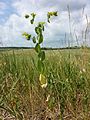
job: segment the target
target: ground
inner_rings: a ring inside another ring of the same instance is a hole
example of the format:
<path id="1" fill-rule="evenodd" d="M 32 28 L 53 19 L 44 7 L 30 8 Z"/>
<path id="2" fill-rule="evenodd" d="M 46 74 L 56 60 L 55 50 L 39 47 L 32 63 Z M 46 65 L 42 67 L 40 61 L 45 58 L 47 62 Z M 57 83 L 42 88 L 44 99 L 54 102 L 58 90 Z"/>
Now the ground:
<path id="1" fill-rule="evenodd" d="M 46 58 L 44 62 L 44 76 L 46 77 L 47 81 L 47 86 L 46 88 L 42 88 L 40 84 L 39 77 L 39 72 L 37 66 L 37 55 L 34 50 L 28 50 L 30 49 L 24 50 L 16 50 L 0 51 L 0 114 L 1 120 L 11 120 L 9 119 L 16 120 L 51 120 L 84 120 L 90 120 L 90 50 L 86 48 L 80 49 L 75 49 L 53 50 L 46 50 L 45 52 L 46 54 Z"/>

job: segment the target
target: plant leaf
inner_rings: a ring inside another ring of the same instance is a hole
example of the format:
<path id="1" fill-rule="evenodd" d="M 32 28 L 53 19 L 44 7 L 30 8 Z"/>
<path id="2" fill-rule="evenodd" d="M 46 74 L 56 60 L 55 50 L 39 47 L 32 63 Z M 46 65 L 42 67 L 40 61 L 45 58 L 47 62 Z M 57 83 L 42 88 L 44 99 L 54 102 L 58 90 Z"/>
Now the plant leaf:
<path id="1" fill-rule="evenodd" d="M 53 11 L 55 12 L 48 12 L 47 17 L 49 24 L 50 22 L 51 15 L 52 16 L 58 16 L 57 13 L 57 11 Z"/>
<path id="2" fill-rule="evenodd" d="M 47 86 L 47 81 L 46 77 L 42 74 L 40 74 L 39 79 L 40 83 L 42 88 L 46 88 Z"/>
<path id="3" fill-rule="evenodd" d="M 43 41 L 43 35 L 41 33 L 38 37 L 38 41 L 40 45 Z"/>
<path id="4" fill-rule="evenodd" d="M 27 35 L 26 38 L 28 40 L 30 40 L 31 36 L 32 35 Z"/>
<path id="5" fill-rule="evenodd" d="M 38 69 L 40 73 L 43 73 L 44 71 L 44 64 L 43 63 L 39 58 L 38 63 Z"/>
<path id="6" fill-rule="evenodd" d="M 29 16 L 27 13 L 25 16 L 26 19 L 30 17 Z"/>
<path id="7" fill-rule="evenodd" d="M 32 38 L 34 44 L 35 42 L 36 44 L 36 40 L 35 36 Z"/>
<path id="8" fill-rule="evenodd" d="M 35 47 L 36 52 L 39 53 L 41 50 L 41 48 L 38 42 Z"/>
<path id="9" fill-rule="evenodd" d="M 42 62 L 45 58 L 45 53 L 46 52 L 42 51 L 38 54 L 38 56 Z"/>
<path id="10" fill-rule="evenodd" d="M 25 32 L 21 35 L 24 36 L 25 36 L 26 39 L 29 40 L 31 39 L 31 34 L 29 34 Z"/>
<path id="11" fill-rule="evenodd" d="M 35 27 L 35 31 L 38 35 L 39 34 L 38 27 Z"/>
<path id="12" fill-rule="evenodd" d="M 35 19 L 36 14 L 35 13 L 31 13 L 32 19 L 30 20 L 31 24 L 33 24 Z"/>
<path id="13" fill-rule="evenodd" d="M 34 19 L 30 20 L 31 24 L 35 23 L 34 22 Z"/>

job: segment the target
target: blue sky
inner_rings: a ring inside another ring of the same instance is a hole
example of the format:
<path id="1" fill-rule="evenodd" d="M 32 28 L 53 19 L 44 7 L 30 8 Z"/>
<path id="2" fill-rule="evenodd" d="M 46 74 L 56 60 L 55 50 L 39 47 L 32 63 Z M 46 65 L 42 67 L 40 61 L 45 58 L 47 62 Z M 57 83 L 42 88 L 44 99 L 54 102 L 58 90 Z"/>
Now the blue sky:
<path id="1" fill-rule="evenodd" d="M 44 33 L 45 39 L 43 45 L 43 46 L 50 47 L 67 47 L 69 42 L 71 46 L 74 46 L 78 44 L 80 45 L 84 43 L 86 40 L 86 43 L 89 47 L 90 45 L 90 39 L 89 41 L 90 35 L 90 0 L 0 0 L 0 46 L 33 46 L 33 45 L 32 41 L 27 41 L 22 37 L 22 33 L 26 31 L 32 34 L 34 34 L 34 26 L 30 25 L 28 19 L 27 21 L 24 17 L 24 15 L 28 13 L 35 12 L 37 13 L 36 23 L 37 25 L 37 22 L 42 21 L 46 19 L 46 15 L 48 11 L 58 11 L 58 16 L 57 18 L 53 18 L 51 19 L 51 23 L 46 25 L 46 29 Z M 70 10 L 70 14 L 71 16 L 70 21 L 70 25 L 69 22 L 68 11 L 67 6 L 69 6 Z M 86 39 L 85 41 L 85 32 L 87 28 L 87 32 Z M 72 32 L 70 33 L 70 28 Z"/>

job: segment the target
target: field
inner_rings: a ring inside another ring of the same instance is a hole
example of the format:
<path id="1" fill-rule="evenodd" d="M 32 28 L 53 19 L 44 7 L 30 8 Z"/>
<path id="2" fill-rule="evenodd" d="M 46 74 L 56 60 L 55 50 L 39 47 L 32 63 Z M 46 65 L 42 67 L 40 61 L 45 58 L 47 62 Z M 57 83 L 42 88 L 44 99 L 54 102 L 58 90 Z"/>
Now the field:
<path id="1" fill-rule="evenodd" d="M 74 49 L 52 50 L 47 50 L 45 51 L 46 55 L 46 60 L 45 58 L 44 65 L 45 69 L 44 74 L 46 76 L 47 80 L 48 83 L 46 88 L 42 88 L 40 84 L 39 78 L 39 74 L 37 66 L 37 56 L 35 51 L 33 50 L 16 50 L 4 51 L 0 51 L 0 120 L 90 120 L 90 50 L 86 48 L 83 48 L 79 49 Z"/>

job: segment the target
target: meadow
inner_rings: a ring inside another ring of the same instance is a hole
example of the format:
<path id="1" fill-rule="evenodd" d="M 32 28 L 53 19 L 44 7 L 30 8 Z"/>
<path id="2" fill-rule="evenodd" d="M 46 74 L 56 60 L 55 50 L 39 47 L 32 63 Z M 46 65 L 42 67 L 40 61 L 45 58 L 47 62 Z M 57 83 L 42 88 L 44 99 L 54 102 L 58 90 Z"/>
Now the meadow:
<path id="1" fill-rule="evenodd" d="M 23 50 L 20 50 L 0 51 L 0 120 L 90 120 L 90 49 L 85 48 L 82 48 L 78 49 L 74 49 L 52 50 L 45 50 L 46 56 L 44 63 L 45 70 L 44 71 L 44 75 L 46 76 L 47 80 L 47 86 L 46 88 L 42 88 L 40 84 L 39 77 L 39 72 L 37 66 L 37 58 L 38 60 L 36 53 L 32 48 L 32 50 L 26 49 L 28 50 L 21 49 Z"/>

